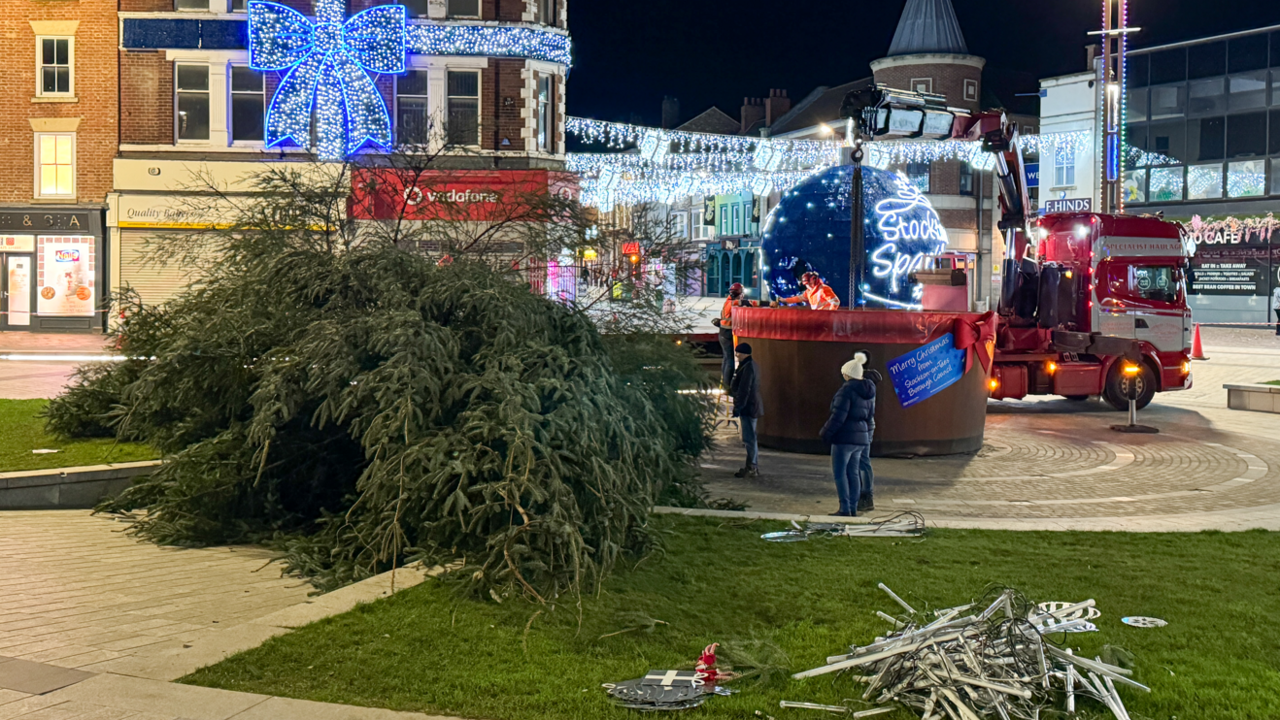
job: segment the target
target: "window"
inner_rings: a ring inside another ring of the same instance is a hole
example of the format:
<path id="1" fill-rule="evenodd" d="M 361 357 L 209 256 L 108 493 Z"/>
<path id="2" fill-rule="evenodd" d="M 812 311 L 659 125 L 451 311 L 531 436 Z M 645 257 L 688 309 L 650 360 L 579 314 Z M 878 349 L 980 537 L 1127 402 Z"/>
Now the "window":
<path id="1" fill-rule="evenodd" d="M 230 71 L 231 99 L 231 141 L 262 141 L 264 137 L 265 100 L 263 74 L 245 66 L 231 66 Z"/>
<path id="2" fill-rule="evenodd" d="M 1150 104 L 1152 120 L 1181 117 L 1186 113 L 1187 106 L 1186 101 L 1186 86 L 1183 84 L 1160 86 L 1151 88 Z"/>
<path id="3" fill-rule="evenodd" d="M 551 75 L 538 75 L 537 135 L 537 149 L 544 152 L 555 152 L 555 131 L 553 92 L 553 80 Z"/>
<path id="4" fill-rule="evenodd" d="M 1228 106 L 1230 110 L 1236 110 L 1266 107 L 1267 74 L 1266 70 L 1233 75 L 1228 78 L 1229 87 Z"/>
<path id="5" fill-rule="evenodd" d="M 1273 159 L 1271 162 L 1270 171 L 1270 193 L 1273 195 L 1280 195 L 1280 160 Z"/>
<path id="6" fill-rule="evenodd" d="M 914 162 L 912 163 L 907 163 L 905 170 L 908 180 L 922 193 L 926 194 L 930 192 L 930 163 L 926 162 Z"/>
<path id="7" fill-rule="evenodd" d="M 914 92 L 923 93 L 932 93 L 932 78 L 912 78 L 910 82 L 911 87 Z"/>
<path id="8" fill-rule="evenodd" d="M 1152 164 L 1179 164 L 1187 161 L 1186 144 L 1187 123 L 1179 120 L 1151 124 L 1148 129 L 1148 137 L 1149 149 L 1153 156 Z"/>
<path id="9" fill-rule="evenodd" d="M 1227 185 L 1227 195 L 1232 198 L 1255 197 L 1266 195 L 1265 161 L 1260 159 L 1251 161 L 1235 162 L 1228 164 Z"/>
<path id="10" fill-rule="evenodd" d="M 466 146 L 475 146 L 479 144 L 479 73 L 471 71 L 449 71 L 447 75 L 448 141 L 449 145 Z"/>
<path id="11" fill-rule="evenodd" d="M 538 0 L 538 22 L 545 25 L 549 25 L 553 26 L 558 25 L 558 6 L 559 0 Z"/>
<path id="12" fill-rule="evenodd" d="M 1150 56 L 1145 54 L 1130 55 L 1127 59 L 1126 78 L 1128 86 L 1134 88 L 1140 88 L 1149 86 L 1149 78 Z"/>
<path id="13" fill-rule="evenodd" d="M 42 37 L 37 40 L 39 66 L 37 95 L 42 96 L 70 96 L 73 92 L 73 38 Z"/>
<path id="14" fill-rule="evenodd" d="M 1072 187 L 1076 185 L 1076 157 L 1075 148 L 1065 143 L 1055 146 L 1054 159 L 1054 187 Z"/>
<path id="15" fill-rule="evenodd" d="M 742 208 L 741 204 L 734 204 L 732 207 L 732 233 L 735 235 L 739 235 L 743 234 L 742 225 Z"/>
<path id="16" fill-rule="evenodd" d="M 186 11 L 209 11 L 209 0 L 175 0 L 174 4 L 175 10 Z"/>
<path id="17" fill-rule="evenodd" d="M 1269 149 L 1268 153 L 1272 155 L 1280 155 L 1280 110 L 1271 110 L 1269 114 L 1270 128 Z"/>
<path id="18" fill-rule="evenodd" d="M 464 17 L 475 18 L 480 16 L 480 4 L 479 0 L 447 0 L 447 16 L 453 18 Z"/>
<path id="19" fill-rule="evenodd" d="M 1148 105 L 1148 90 L 1144 88 L 1131 89 L 1127 92 L 1126 107 L 1126 122 L 1140 122 L 1147 119 Z"/>
<path id="20" fill-rule="evenodd" d="M 396 79 L 396 131 L 398 143 L 402 145 L 423 145 L 428 142 L 430 129 L 428 102 L 428 80 L 426 71 L 409 71 Z"/>
<path id="21" fill-rule="evenodd" d="M 969 163 L 964 162 L 960 164 L 959 175 L 959 191 L 961 195 L 967 195 L 971 196 L 975 194 L 973 169 Z"/>
<path id="22" fill-rule="evenodd" d="M 1234 73 L 1245 72 L 1251 70 L 1261 70 L 1267 67 L 1267 36 L 1261 33 L 1250 35 L 1232 40 L 1229 44 L 1227 55 L 1228 61 L 1227 70 Z"/>
<path id="23" fill-rule="evenodd" d="M 179 140 L 209 140 L 210 116 L 209 78 L 208 67 L 204 65 L 176 65 L 177 125 L 177 136 Z"/>
<path id="24" fill-rule="evenodd" d="M 230 12 L 237 13 L 247 12 L 247 4 L 248 0 L 230 0 Z"/>
<path id="25" fill-rule="evenodd" d="M 719 206 L 718 216 L 719 220 L 719 235 L 725 236 L 730 235 L 730 222 L 728 206 L 726 203 Z"/>
<path id="26" fill-rule="evenodd" d="M 672 213 L 672 232 L 675 237 L 680 239 L 684 239 L 688 237 L 688 214 L 684 212 Z"/>
<path id="27" fill-rule="evenodd" d="M 1150 73 L 1149 78 L 1152 85 L 1184 82 L 1187 78 L 1187 54 L 1185 49 L 1174 49 L 1151 54 L 1150 59 Z"/>
<path id="28" fill-rule="evenodd" d="M 1267 136 L 1267 116 L 1265 112 L 1255 112 L 1229 116 L 1227 120 L 1227 158 L 1233 158 L 1260 155 L 1266 154 Z"/>
<path id="29" fill-rule="evenodd" d="M 1188 75 L 1191 80 L 1203 78 L 1226 75 L 1226 42 L 1219 41 L 1191 46 L 1188 50 Z"/>
<path id="30" fill-rule="evenodd" d="M 1176 302 L 1179 294 L 1181 277 L 1174 266 L 1131 266 L 1130 295 L 1147 300 L 1168 303 Z"/>
<path id="31" fill-rule="evenodd" d="M 1188 168 L 1187 187 L 1187 196 L 1189 200 L 1217 199 L 1223 197 L 1223 169 L 1221 164 L 1216 163 L 1209 165 L 1192 166 Z"/>
<path id="32" fill-rule="evenodd" d="M 428 0 L 397 0 L 397 4 L 403 4 L 406 8 L 406 14 L 410 17 L 427 17 L 429 13 L 428 8 Z"/>
<path id="33" fill-rule="evenodd" d="M 971 79 L 965 79 L 963 85 L 964 98 L 968 101 L 978 101 L 978 85 L 976 81 Z"/>
<path id="34" fill-rule="evenodd" d="M 1147 170 L 1142 169 L 1128 171 L 1125 176 L 1124 191 L 1124 198 L 1126 203 L 1145 203 L 1147 194 L 1146 187 L 1146 180 Z"/>
<path id="35" fill-rule="evenodd" d="M 41 197 L 75 197 L 75 135 L 71 133 L 40 133 L 35 136 L 37 172 L 36 196 Z"/>
<path id="36" fill-rule="evenodd" d="M 1184 179 L 1184 171 L 1182 167 L 1151 168 L 1150 175 L 1150 186 L 1149 195 L 1152 202 L 1182 201 L 1183 197 Z"/>
<path id="37" fill-rule="evenodd" d="M 1223 113 L 1226 108 L 1226 77 L 1216 77 L 1192 81 L 1189 85 L 1187 112 L 1188 117 L 1196 117 Z"/>
<path id="38" fill-rule="evenodd" d="M 1216 117 L 1189 121 L 1188 140 L 1188 155 L 1190 160 L 1220 160 L 1224 158 L 1225 148 L 1225 117 Z"/>

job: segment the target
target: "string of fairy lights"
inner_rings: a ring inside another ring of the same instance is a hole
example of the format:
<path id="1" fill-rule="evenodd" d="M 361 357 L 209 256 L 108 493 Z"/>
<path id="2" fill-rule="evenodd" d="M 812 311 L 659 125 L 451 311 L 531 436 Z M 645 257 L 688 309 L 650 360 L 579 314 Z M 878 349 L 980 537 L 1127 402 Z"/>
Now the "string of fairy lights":
<path id="1" fill-rule="evenodd" d="M 669 203 L 686 196 L 743 193 L 759 195 L 788 190 L 814 174 L 840 163 L 843 141 L 777 139 L 665 130 L 642 126 L 572 117 L 566 119 L 566 132 L 592 144 L 602 144 L 614 152 L 567 154 L 567 169 L 581 175 L 581 199 L 586 205 L 608 210 L 617 205 L 625 206 L 646 203 Z M 967 162 L 976 170 L 991 170 L 995 164 L 994 155 L 983 151 L 980 141 L 918 141 L 904 140 L 867 143 L 866 165 L 882 169 L 914 163 L 954 160 Z M 1023 152 L 1075 154 L 1088 147 L 1093 136 L 1090 130 L 1019 136 Z"/>

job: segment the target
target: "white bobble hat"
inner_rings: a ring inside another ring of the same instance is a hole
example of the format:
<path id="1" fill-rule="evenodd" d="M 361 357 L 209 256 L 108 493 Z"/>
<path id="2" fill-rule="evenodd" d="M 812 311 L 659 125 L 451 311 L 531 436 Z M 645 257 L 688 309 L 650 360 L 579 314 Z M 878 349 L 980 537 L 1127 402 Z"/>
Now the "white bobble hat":
<path id="1" fill-rule="evenodd" d="M 853 359 L 843 365 L 840 371 L 844 377 L 854 379 L 862 379 L 865 365 L 868 359 L 865 353 L 857 352 Z"/>

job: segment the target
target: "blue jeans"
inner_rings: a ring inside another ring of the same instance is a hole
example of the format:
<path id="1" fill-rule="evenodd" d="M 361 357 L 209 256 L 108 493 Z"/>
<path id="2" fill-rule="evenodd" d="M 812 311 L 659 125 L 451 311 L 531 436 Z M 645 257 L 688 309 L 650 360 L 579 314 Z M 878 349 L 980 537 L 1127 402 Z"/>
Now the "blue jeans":
<path id="1" fill-rule="evenodd" d="M 831 445 L 832 469 L 840 505 L 840 512 L 851 514 L 856 511 L 861 491 L 860 467 L 864 446 L 852 444 Z"/>
<path id="2" fill-rule="evenodd" d="M 870 458 L 870 443 L 862 446 L 862 452 L 860 458 L 861 494 L 867 496 L 873 495 L 874 473 Z"/>
<path id="3" fill-rule="evenodd" d="M 722 374 L 723 386 L 726 391 L 730 388 L 731 383 L 735 370 L 735 359 L 733 341 L 733 334 L 731 330 L 721 329 L 719 332 L 719 342 L 723 353 L 722 368 Z"/>
<path id="4" fill-rule="evenodd" d="M 747 453 L 746 467 L 754 467 L 758 465 L 758 446 L 756 430 L 758 418 L 741 416 L 739 420 L 741 431 L 742 441 Z"/>

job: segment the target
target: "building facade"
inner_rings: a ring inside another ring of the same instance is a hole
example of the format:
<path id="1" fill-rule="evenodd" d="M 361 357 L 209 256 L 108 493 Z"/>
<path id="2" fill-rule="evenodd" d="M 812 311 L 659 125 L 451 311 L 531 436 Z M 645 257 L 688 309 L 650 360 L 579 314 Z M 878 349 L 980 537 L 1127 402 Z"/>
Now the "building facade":
<path id="1" fill-rule="evenodd" d="M 105 203 L 112 184 L 111 168 L 118 137 L 116 0 L 81 0 L 73 4 L 10 0 L 0 21 L 0 52 L 8 60 L 0 66 L 0 93 L 9 108 L 0 118 L 0 146 L 6 171 L 0 174 L 0 330 L 47 332 L 91 331 L 102 328 L 105 316 L 100 310 L 109 259 L 104 234 Z"/>
<path id="2" fill-rule="evenodd" d="M 471 187 L 547 185 L 551 171 L 562 170 L 564 157 L 564 88 L 569 61 L 566 0 L 407 0 L 403 19 L 393 4 L 363 0 L 284 0 L 262 15 L 244 0 L 119 0 L 119 146 L 111 167 L 108 225 L 111 289 L 134 288 L 145 303 L 164 302 L 192 279 L 185 268 L 149 261 L 149 240 L 217 222 L 192 211 L 190 198 L 215 189 L 230 196 L 253 192 L 253 179 L 267 163 L 307 162 L 337 129 L 340 156 L 406 152 L 430 156 L 433 178 L 464 201 L 486 202 L 492 196 Z M 358 72 L 326 86 L 327 65 L 305 86 L 311 56 L 325 39 L 328 26 L 343 40 L 337 52 L 353 59 Z M 327 86 L 346 96 L 338 121 L 327 125 L 321 99 Z M 316 46 L 288 46 L 289 32 L 312 33 Z M 379 139 L 377 122 L 383 111 L 386 123 Z M 483 221 L 483 207 L 467 217 Z M 296 108 L 313 108 L 309 117 Z M 262 52 L 250 53 L 255 41 Z"/>
<path id="3" fill-rule="evenodd" d="M 1261 323 L 1274 320 L 1269 310 L 1271 293 L 1280 285 L 1280 235 L 1273 215 L 1280 212 L 1280 26 L 1276 26 L 1129 52 L 1126 109 L 1128 153 L 1125 182 L 1126 211 L 1132 213 L 1159 212 L 1167 219 L 1181 221 L 1197 247 L 1189 272 L 1188 299 L 1198 322 Z"/>

